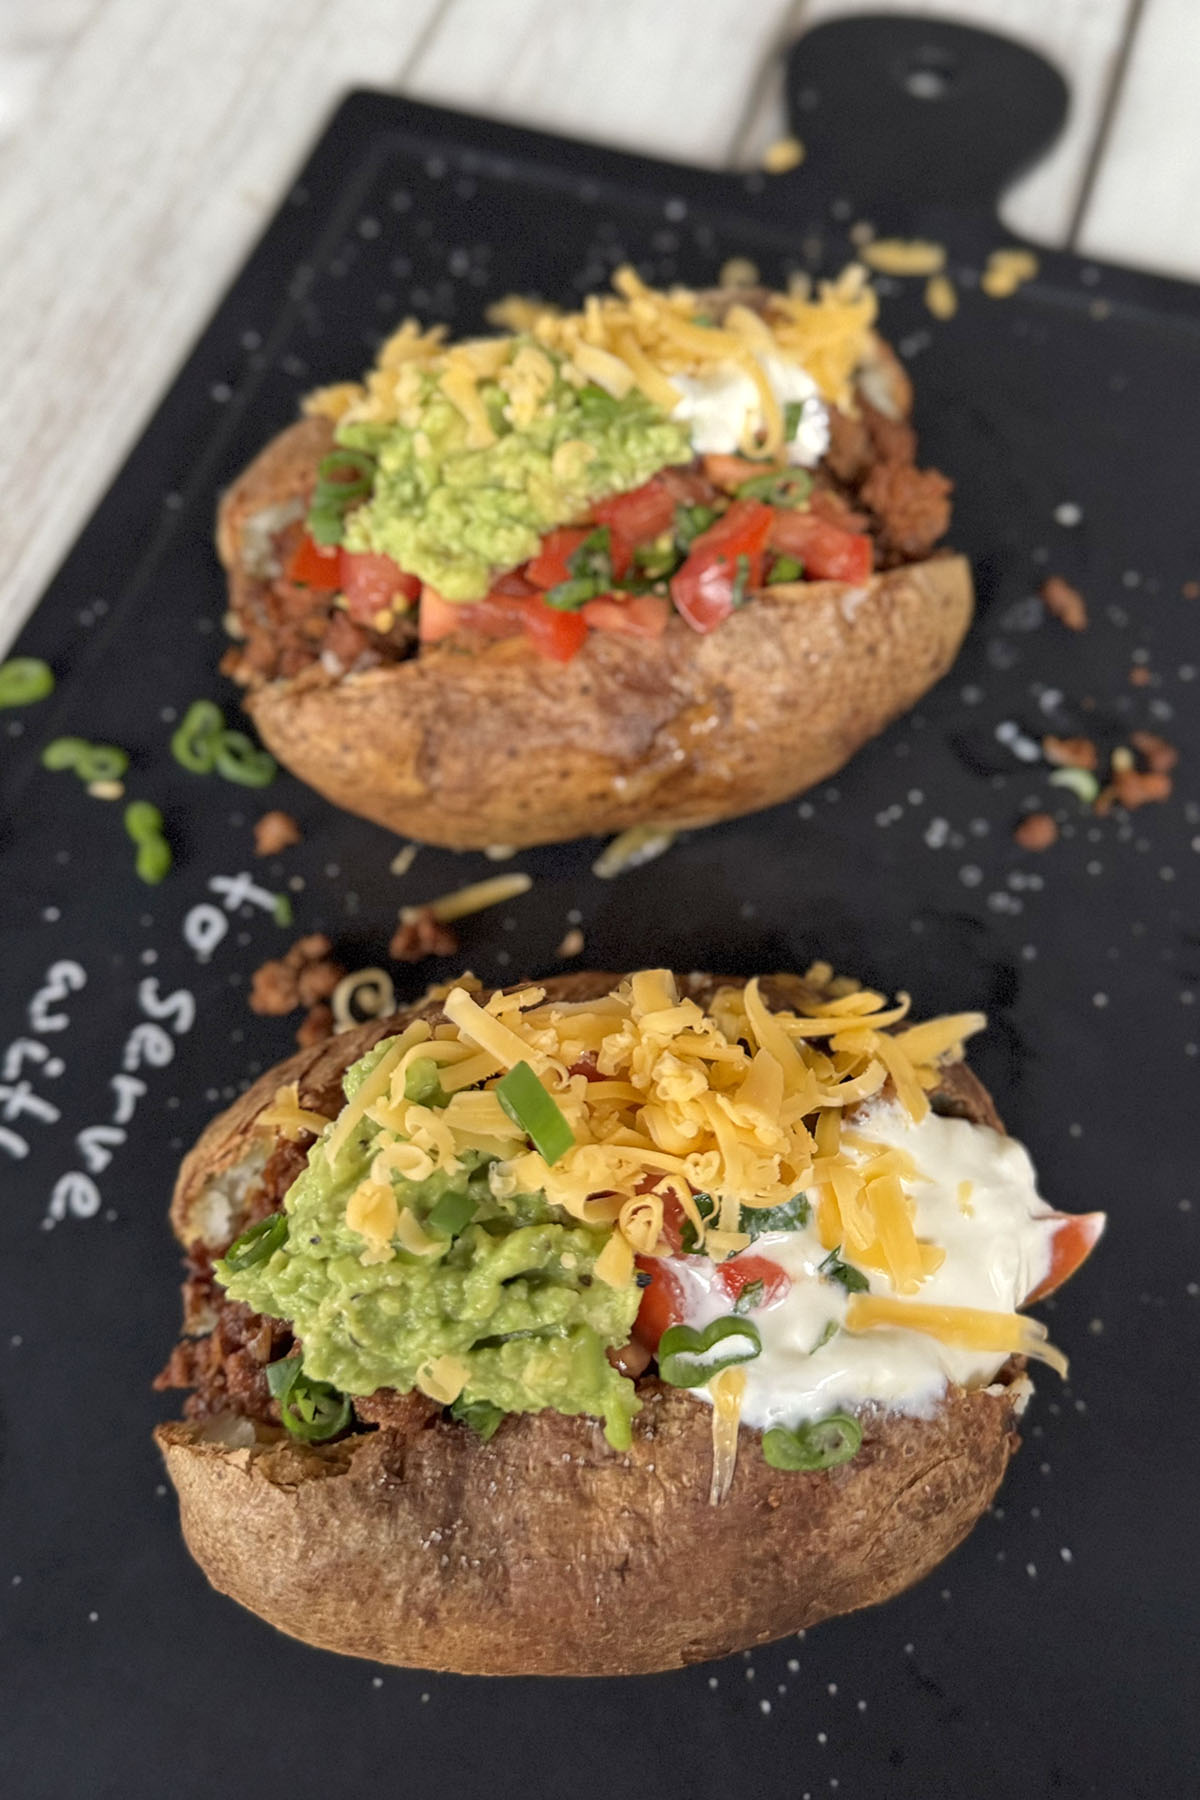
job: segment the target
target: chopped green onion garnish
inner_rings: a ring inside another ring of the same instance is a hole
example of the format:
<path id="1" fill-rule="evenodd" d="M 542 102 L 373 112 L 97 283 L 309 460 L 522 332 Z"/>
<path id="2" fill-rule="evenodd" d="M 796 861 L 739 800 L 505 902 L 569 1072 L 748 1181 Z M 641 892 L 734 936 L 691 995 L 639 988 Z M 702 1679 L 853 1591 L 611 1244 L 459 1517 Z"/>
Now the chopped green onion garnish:
<path id="1" fill-rule="evenodd" d="M 853 1458 L 862 1443 L 862 1428 L 852 1416 L 842 1413 L 834 1413 L 821 1420 L 799 1426 L 794 1430 L 778 1427 L 771 1428 L 763 1436 L 763 1459 L 773 1468 L 788 1471 L 817 1471 L 832 1468 Z"/>
<path id="2" fill-rule="evenodd" d="M 80 758 L 89 748 L 87 741 L 77 737 L 63 737 L 53 740 L 44 747 L 40 758 L 43 768 L 56 772 L 76 768 Z"/>
<path id="3" fill-rule="evenodd" d="M 767 578 L 767 586 L 800 580 L 804 573 L 803 563 L 794 557 L 784 555 L 776 557 Z"/>
<path id="4" fill-rule="evenodd" d="M 267 1366 L 266 1374 L 270 1391 L 279 1404 L 283 1424 L 292 1435 L 306 1442 L 324 1442 L 345 1431 L 352 1418 L 351 1401 L 329 1383 L 313 1380 L 304 1374 L 300 1357 L 288 1357 Z"/>
<path id="5" fill-rule="evenodd" d="M 571 578 L 546 591 L 542 596 L 546 604 L 560 610 L 571 611 L 576 610 L 586 602 L 597 597 L 604 590 L 596 581 L 585 578 Z"/>
<path id="6" fill-rule="evenodd" d="M 744 553 L 737 557 L 735 567 L 735 575 L 731 591 L 731 603 L 734 608 L 742 607 L 747 596 L 750 574 L 750 558 Z"/>
<path id="7" fill-rule="evenodd" d="M 374 487 L 375 461 L 367 452 L 339 446 L 318 464 L 317 479 L 307 523 L 309 533 L 318 544 L 327 545 L 340 542 L 346 513 L 354 502 L 365 499 Z"/>
<path id="8" fill-rule="evenodd" d="M 433 1206 L 426 1221 L 428 1228 L 436 1233 L 452 1238 L 458 1235 L 473 1218 L 476 1210 L 476 1201 L 469 1193 L 452 1191 L 443 1195 Z"/>
<path id="9" fill-rule="evenodd" d="M 448 1103 L 448 1098 L 441 1086 L 439 1065 L 431 1058 L 417 1057 L 409 1066 L 405 1074 L 405 1099 L 420 1105 L 443 1107 Z"/>
<path id="10" fill-rule="evenodd" d="M 869 1291 L 869 1278 L 859 1269 L 840 1260 L 840 1245 L 834 1250 L 818 1266 L 818 1274 L 839 1283 L 850 1293 Z"/>
<path id="11" fill-rule="evenodd" d="M 733 1313 L 739 1317 L 745 1315 L 761 1304 L 765 1294 L 765 1283 L 761 1278 L 748 1283 L 743 1287 L 734 1304 Z"/>
<path id="12" fill-rule="evenodd" d="M 806 504 L 812 489 L 812 478 L 806 471 L 798 469 L 770 470 L 745 482 L 735 490 L 739 499 L 758 499 L 781 508 L 797 508 Z"/>
<path id="13" fill-rule="evenodd" d="M 170 740 L 171 753 L 184 768 L 196 773 L 210 773 L 215 765 L 217 741 L 225 728 L 225 720 L 219 707 L 212 701 L 201 699 L 191 705 Z"/>
<path id="14" fill-rule="evenodd" d="M 53 692 L 55 684 L 53 673 L 49 665 L 40 659 L 23 657 L 11 659 L 0 665 L 0 708 L 24 706 L 41 700 Z"/>
<path id="15" fill-rule="evenodd" d="M 74 765 L 76 772 L 85 783 L 119 780 L 129 767 L 129 754 L 117 746 L 90 743 L 77 758 Z"/>
<path id="16" fill-rule="evenodd" d="M 698 1235 L 692 1221 L 685 1216 L 680 1230 L 681 1248 L 683 1254 L 693 1253 L 698 1247 Z M 702 1220 L 706 1221 L 716 1212 L 716 1203 L 709 1194 L 701 1192 L 694 1195 L 694 1202 Z"/>
<path id="17" fill-rule="evenodd" d="M 784 404 L 784 435 L 785 441 L 789 442 L 796 436 L 803 418 L 805 403 L 801 401 L 789 401 Z"/>
<path id="18" fill-rule="evenodd" d="M 679 560 L 679 554 L 670 533 L 665 533 L 663 537 L 650 543 L 636 546 L 633 552 L 634 563 L 646 580 L 655 581 L 673 572 Z"/>
<path id="19" fill-rule="evenodd" d="M 575 1136 L 562 1112 L 527 1062 L 521 1061 L 500 1081 L 494 1091 L 505 1112 L 530 1139 L 547 1164 L 552 1165 L 575 1144 Z"/>
<path id="20" fill-rule="evenodd" d="M 157 807 L 146 801 L 133 801 L 124 810 L 124 824 L 128 835 L 137 844 L 142 844 L 161 836 L 163 828 L 163 815 Z"/>
<path id="21" fill-rule="evenodd" d="M 675 537 L 681 549 L 686 551 L 694 540 L 699 535 L 713 523 L 718 515 L 715 509 L 701 505 L 688 506 L 682 505 L 677 508 L 675 518 Z"/>
<path id="22" fill-rule="evenodd" d="M 750 1320 L 735 1316 L 725 1316 L 698 1330 L 685 1325 L 670 1326 L 662 1335 L 657 1354 L 659 1373 L 663 1381 L 673 1386 L 689 1388 L 705 1385 L 724 1369 L 753 1360 L 761 1353 L 761 1339 L 757 1328 Z"/>
<path id="23" fill-rule="evenodd" d="M 470 1427 L 484 1443 L 491 1439 L 505 1416 L 501 1408 L 486 1400 L 468 1401 L 461 1396 L 450 1405 L 449 1411 L 452 1418 Z"/>
<path id="24" fill-rule="evenodd" d="M 136 872 L 141 880 L 150 885 L 158 885 L 170 870 L 173 860 L 172 852 L 165 838 L 157 837 L 139 844 L 135 860 Z"/>
<path id="25" fill-rule="evenodd" d="M 752 1208 L 743 1206 L 740 1210 L 739 1230 L 748 1234 L 752 1240 L 768 1232 L 790 1231 L 802 1228 L 810 1222 L 811 1210 L 806 1195 L 801 1193 L 789 1201 L 772 1208 Z"/>
<path id="26" fill-rule="evenodd" d="M 1085 769 L 1072 767 L 1064 767 L 1055 770 L 1048 778 L 1050 784 L 1073 792 L 1082 803 L 1089 806 L 1095 801 L 1099 793 L 1099 783 L 1094 773 Z"/>
<path id="27" fill-rule="evenodd" d="M 286 1242 L 288 1235 L 288 1218 L 284 1212 L 278 1212 L 259 1221 L 237 1237 L 230 1246 L 222 1260 L 230 1273 L 239 1273 L 269 1259 L 272 1254 Z"/>
<path id="28" fill-rule="evenodd" d="M 589 384 L 578 390 L 578 405 L 585 418 L 598 422 L 605 422 L 612 419 L 620 408 L 620 402 L 597 384 Z"/>
<path id="29" fill-rule="evenodd" d="M 272 913 L 276 924 L 282 927 L 290 927 L 293 922 L 293 910 L 290 898 L 286 893 L 281 892 L 275 895 Z"/>
<path id="30" fill-rule="evenodd" d="M 217 739 L 214 758 L 216 771 L 226 779 L 241 785 L 257 788 L 266 786 L 273 780 L 277 771 L 277 765 L 269 753 L 255 745 L 249 737 L 236 731 L 223 731 Z"/>

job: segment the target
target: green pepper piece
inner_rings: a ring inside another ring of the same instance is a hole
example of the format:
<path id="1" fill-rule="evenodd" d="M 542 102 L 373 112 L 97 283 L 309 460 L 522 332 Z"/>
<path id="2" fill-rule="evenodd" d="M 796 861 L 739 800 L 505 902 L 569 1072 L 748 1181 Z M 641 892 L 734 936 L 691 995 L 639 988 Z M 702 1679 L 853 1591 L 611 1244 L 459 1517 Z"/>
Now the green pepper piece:
<path id="1" fill-rule="evenodd" d="M 201 699 L 191 705 L 170 740 L 171 753 L 184 768 L 196 773 L 210 773 L 214 767 L 218 740 L 225 727 L 224 715 L 213 701 Z"/>
<path id="2" fill-rule="evenodd" d="M 229 1273 L 240 1273 L 265 1261 L 288 1240 L 288 1217 L 283 1211 L 270 1215 L 248 1228 L 233 1241 L 222 1260 Z"/>
<path id="3" fill-rule="evenodd" d="M 715 1320 L 700 1330 L 683 1325 L 670 1326 L 660 1340 L 657 1356 L 660 1378 L 670 1385 L 688 1388 L 703 1386 L 724 1369 L 753 1360 L 761 1353 L 761 1339 L 757 1327 L 748 1319 L 731 1315 Z"/>
<path id="4" fill-rule="evenodd" d="M 0 665 L 0 709 L 28 705 L 41 700 L 53 692 L 55 685 L 53 673 L 49 665 L 40 659 L 26 657 L 10 659 Z"/>
<path id="5" fill-rule="evenodd" d="M 265 787 L 273 780 L 278 767 L 270 754 L 256 745 L 246 734 L 226 729 L 217 738 L 215 748 L 215 767 L 217 772 L 229 781 L 252 788 Z"/>
<path id="6" fill-rule="evenodd" d="M 851 1415 L 835 1412 L 820 1420 L 801 1425 L 794 1430 L 781 1427 L 772 1427 L 763 1435 L 763 1457 L 772 1468 L 788 1471 L 818 1471 L 832 1468 L 853 1458 L 861 1446 L 863 1429 Z"/>
<path id="7" fill-rule="evenodd" d="M 341 1434 L 351 1422 L 352 1408 L 349 1399 L 328 1383 L 311 1379 L 303 1371 L 301 1357 L 288 1357 L 267 1366 L 266 1374 L 270 1391 L 279 1404 L 282 1422 L 290 1434 L 306 1442 L 325 1442 Z"/>

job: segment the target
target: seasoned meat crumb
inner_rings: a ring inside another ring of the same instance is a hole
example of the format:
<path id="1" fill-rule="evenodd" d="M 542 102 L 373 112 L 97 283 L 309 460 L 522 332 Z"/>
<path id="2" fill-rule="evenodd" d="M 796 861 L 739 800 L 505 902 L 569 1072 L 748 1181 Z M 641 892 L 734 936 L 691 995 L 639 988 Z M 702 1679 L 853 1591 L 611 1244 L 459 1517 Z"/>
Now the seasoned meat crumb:
<path id="1" fill-rule="evenodd" d="M 1173 791 L 1171 777 L 1166 773 L 1123 768 L 1114 770 L 1109 785 L 1104 788 L 1096 800 L 1094 809 L 1097 814 L 1107 814 L 1115 804 L 1132 811 L 1145 804 L 1165 801 Z"/>
<path id="2" fill-rule="evenodd" d="M 1148 769 L 1157 774 L 1169 774 L 1179 761 L 1179 751 L 1159 735 L 1148 731 L 1135 731 L 1131 735 L 1130 741 L 1144 761 Z"/>
<path id="3" fill-rule="evenodd" d="M 859 501 L 871 510 L 877 520 L 880 546 L 885 558 L 898 557 L 902 562 L 924 559 L 949 526 L 952 482 L 937 470 L 920 470 L 907 463 L 879 463 L 871 470 L 859 493 Z"/>
<path id="4" fill-rule="evenodd" d="M 283 1015 L 302 1006 L 311 1007 L 327 999 L 346 972 L 344 966 L 331 957 L 332 944 L 324 934 L 309 934 L 296 941 L 282 958 L 268 961 L 253 973 L 249 1003 L 251 1010 L 259 1014 Z"/>
<path id="5" fill-rule="evenodd" d="M 448 927 L 437 920 L 431 908 L 426 907 L 419 909 L 414 917 L 399 925 L 389 944 L 389 953 L 393 959 L 405 962 L 416 962 L 427 956 L 449 956 L 457 953 L 459 946 L 456 934 Z"/>
<path id="6" fill-rule="evenodd" d="M 310 1007 L 295 1035 L 297 1044 L 300 1048 L 308 1048 L 325 1041 L 334 1034 L 335 1024 L 332 1008 L 326 1003 L 322 1001 Z"/>
<path id="7" fill-rule="evenodd" d="M 1033 812 L 1022 819 L 1014 831 L 1014 838 L 1022 848 L 1032 851 L 1042 851 L 1049 848 L 1057 841 L 1059 834 L 1058 827 L 1052 816 L 1045 812 Z"/>
<path id="8" fill-rule="evenodd" d="M 1049 612 L 1070 630 L 1083 631 L 1088 625 L 1088 616 L 1086 603 L 1081 593 L 1064 579 L 1058 576 L 1051 576 L 1042 585 L 1040 595 Z"/>
<path id="9" fill-rule="evenodd" d="M 273 856 L 285 849 L 302 841 L 302 833 L 294 818 L 283 810 L 272 810 L 262 815 L 254 825 L 255 854 L 261 857 Z"/>
<path id="10" fill-rule="evenodd" d="M 1057 766 L 1083 769 L 1094 773 L 1098 766 L 1098 753 L 1094 741 L 1082 736 L 1063 738 L 1050 735 L 1042 738 L 1042 749 L 1047 760 Z"/>

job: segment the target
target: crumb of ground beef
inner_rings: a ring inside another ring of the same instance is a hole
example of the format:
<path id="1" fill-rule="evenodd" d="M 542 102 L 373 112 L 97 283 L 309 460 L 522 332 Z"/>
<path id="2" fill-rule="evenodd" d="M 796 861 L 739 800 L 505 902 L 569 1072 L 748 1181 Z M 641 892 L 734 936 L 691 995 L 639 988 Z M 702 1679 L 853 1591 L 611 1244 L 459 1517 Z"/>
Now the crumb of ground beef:
<path id="1" fill-rule="evenodd" d="M 1146 804 L 1164 801 L 1170 796 L 1172 789 L 1171 777 L 1165 773 L 1138 770 L 1130 768 L 1114 770 L 1110 784 L 1104 788 L 1096 800 L 1094 809 L 1097 814 L 1106 814 L 1115 804 L 1131 811 Z"/>
<path id="2" fill-rule="evenodd" d="M 282 958 L 268 961 L 253 973 L 249 1003 L 251 1010 L 259 1014 L 282 1015 L 327 999 L 347 971 L 330 956 L 331 942 L 324 934 L 309 934 L 296 941 Z"/>
<path id="3" fill-rule="evenodd" d="M 431 908 L 425 907 L 418 910 L 415 916 L 399 925 L 389 944 L 389 954 L 395 961 L 416 962 L 427 956 L 453 956 L 459 948 L 456 933 L 436 919 Z"/>
<path id="4" fill-rule="evenodd" d="M 1083 631 L 1088 625 L 1088 616 L 1086 603 L 1081 593 L 1064 579 L 1057 576 L 1051 576 L 1042 584 L 1040 596 L 1050 613 L 1068 628 L 1074 631 Z"/>
<path id="5" fill-rule="evenodd" d="M 1094 741 L 1082 736 L 1063 738 L 1050 735 L 1042 738 L 1042 749 L 1047 760 L 1057 766 L 1083 769 L 1093 773 L 1098 768 L 1098 753 Z"/>
<path id="6" fill-rule="evenodd" d="M 1159 735 L 1148 731 L 1134 731 L 1129 740 L 1145 762 L 1148 769 L 1157 774 L 1171 773 L 1179 761 L 1179 751 Z"/>
<path id="7" fill-rule="evenodd" d="M 1042 851 L 1049 848 L 1057 841 L 1059 834 L 1057 824 L 1050 814 L 1043 812 L 1034 812 L 1023 818 L 1014 830 L 1014 838 L 1022 848 L 1032 851 Z"/>
<path id="8" fill-rule="evenodd" d="M 390 1388 L 381 1388 L 371 1395 L 354 1397 L 353 1402 L 355 1412 L 360 1421 L 412 1437 L 443 1411 L 441 1405 L 416 1390 L 404 1394 Z"/>
<path id="9" fill-rule="evenodd" d="M 326 1002 L 320 1002 L 310 1007 L 295 1034 L 297 1045 L 302 1048 L 308 1048 L 325 1041 L 334 1034 L 334 1018 L 332 1009 Z"/>
<path id="10" fill-rule="evenodd" d="M 1143 665 L 1135 665 L 1130 670 L 1128 678 L 1130 684 L 1136 687 L 1144 687 L 1150 685 L 1153 679 L 1151 671 Z"/>
<path id="11" fill-rule="evenodd" d="M 923 560 L 949 527 L 952 482 L 937 470 L 919 470 L 909 464 L 879 463 L 871 470 L 857 497 L 876 517 L 882 555 L 899 556 L 902 561 Z"/>
<path id="12" fill-rule="evenodd" d="M 302 841 L 302 833 L 294 818 L 283 810 L 272 810 L 261 816 L 256 822 L 253 829 L 256 855 L 263 857 L 276 855 L 284 849 Z"/>

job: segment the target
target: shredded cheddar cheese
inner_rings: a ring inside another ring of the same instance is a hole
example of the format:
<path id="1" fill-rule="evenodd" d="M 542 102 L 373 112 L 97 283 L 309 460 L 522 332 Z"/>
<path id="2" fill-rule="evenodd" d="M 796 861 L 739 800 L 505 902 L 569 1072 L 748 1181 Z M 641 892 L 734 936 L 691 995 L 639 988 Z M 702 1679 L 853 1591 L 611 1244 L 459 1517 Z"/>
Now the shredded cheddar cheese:
<path id="1" fill-rule="evenodd" d="M 845 1319 L 846 1329 L 854 1332 L 887 1326 L 926 1333 L 953 1347 L 1000 1353 L 1019 1353 L 1046 1363 L 1064 1378 L 1069 1370 L 1065 1356 L 1048 1342 L 1047 1327 L 1039 1321 L 1018 1313 L 994 1312 L 976 1308 L 914 1303 L 881 1295 L 856 1293 L 850 1296 Z"/>
<path id="2" fill-rule="evenodd" d="M 277 1088 L 272 1101 L 258 1116 L 255 1128 L 271 1131 L 290 1140 L 294 1140 L 305 1134 L 320 1135 L 331 1122 L 326 1116 L 313 1110 L 302 1107 L 299 1100 L 298 1081 Z"/>

